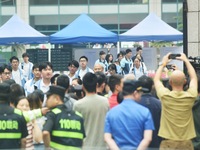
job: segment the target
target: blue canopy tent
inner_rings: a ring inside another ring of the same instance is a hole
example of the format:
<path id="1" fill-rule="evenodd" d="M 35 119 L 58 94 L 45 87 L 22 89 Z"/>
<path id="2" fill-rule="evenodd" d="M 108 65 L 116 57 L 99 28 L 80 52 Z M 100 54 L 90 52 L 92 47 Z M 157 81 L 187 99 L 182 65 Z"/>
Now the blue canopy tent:
<path id="1" fill-rule="evenodd" d="M 135 26 L 126 32 L 119 35 L 119 41 L 178 41 L 183 39 L 183 33 L 177 30 L 170 26 L 153 13 L 150 13 L 147 17 Z"/>
<path id="2" fill-rule="evenodd" d="M 4 24 L 4 25 L 0 27 L 0 45 L 4 45 L 21 44 L 33 44 L 46 43 L 49 41 L 49 37 L 44 35 L 37 31 L 22 20 L 15 14 Z"/>
<path id="3" fill-rule="evenodd" d="M 50 36 L 50 43 L 55 44 L 68 43 L 87 42 L 95 42 L 99 43 L 110 42 L 117 42 L 118 40 L 118 35 L 105 29 L 98 24 L 94 21 L 86 14 L 82 14 L 71 23 L 67 26 L 61 30 Z"/>

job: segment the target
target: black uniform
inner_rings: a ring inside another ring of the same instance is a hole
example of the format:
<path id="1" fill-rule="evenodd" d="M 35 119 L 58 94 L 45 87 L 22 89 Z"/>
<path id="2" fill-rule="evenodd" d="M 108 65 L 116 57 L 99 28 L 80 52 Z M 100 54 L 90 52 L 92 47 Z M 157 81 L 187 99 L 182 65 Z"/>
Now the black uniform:
<path id="1" fill-rule="evenodd" d="M 83 139 L 85 136 L 84 126 L 83 119 L 80 113 L 72 111 L 68 111 L 66 106 L 63 104 L 61 105 L 59 105 L 51 110 L 46 116 L 47 118 L 47 120 L 43 128 L 43 131 L 49 131 L 51 136 L 50 148 L 51 147 L 57 149 L 74 149 L 81 148 L 82 146 Z"/>
<path id="2" fill-rule="evenodd" d="M 26 123 L 21 111 L 17 109 L 15 109 L 11 107 L 6 103 L 0 103 L 0 149 L 19 149 L 21 148 L 21 144 L 20 143 L 21 139 L 26 137 L 28 134 Z"/>

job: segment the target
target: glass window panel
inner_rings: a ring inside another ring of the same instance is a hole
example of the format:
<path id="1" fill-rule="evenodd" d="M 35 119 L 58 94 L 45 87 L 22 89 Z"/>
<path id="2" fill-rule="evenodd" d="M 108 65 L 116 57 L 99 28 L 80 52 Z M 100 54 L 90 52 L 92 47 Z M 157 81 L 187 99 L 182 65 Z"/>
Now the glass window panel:
<path id="1" fill-rule="evenodd" d="M 32 5 L 58 5 L 58 0 L 29 0 L 29 4 Z"/>
<path id="2" fill-rule="evenodd" d="M 183 0 L 162 0 L 163 3 L 178 3 L 183 2 Z"/>
<path id="3" fill-rule="evenodd" d="M 2 6 L 15 6 L 16 4 L 16 0 L 1 0 L 0 2 Z"/>
<path id="4" fill-rule="evenodd" d="M 60 4 L 63 5 L 64 4 L 73 5 L 77 5 L 86 4 L 87 5 L 88 4 L 88 0 L 60 0 Z"/>
<path id="5" fill-rule="evenodd" d="M 90 0 L 90 4 L 118 4 L 118 0 Z"/>
<path id="6" fill-rule="evenodd" d="M 120 2 L 120 4 L 134 4 L 132 3 L 141 4 L 148 3 L 149 0 L 119 0 Z"/>

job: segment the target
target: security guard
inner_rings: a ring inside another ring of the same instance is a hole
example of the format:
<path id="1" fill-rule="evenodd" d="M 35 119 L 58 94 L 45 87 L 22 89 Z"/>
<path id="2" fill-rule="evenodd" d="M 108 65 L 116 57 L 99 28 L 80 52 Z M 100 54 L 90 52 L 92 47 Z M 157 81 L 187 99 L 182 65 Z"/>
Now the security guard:
<path id="1" fill-rule="evenodd" d="M 25 148 L 26 140 L 25 138 L 28 134 L 25 118 L 23 116 L 21 111 L 17 109 L 15 109 L 9 106 L 9 103 L 8 98 L 10 90 L 10 86 L 8 84 L 4 83 L 0 83 L 0 149 L 16 149 Z"/>
<path id="2" fill-rule="evenodd" d="M 58 86 L 50 86 L 50 88 L 48 92 L 47 93 L 47 107 L 52 109 L 51 110 L 51 111 L 47 113 L 46 117 L 47 117 L 46 123 L 44 124 L 43 131 L 43 138 L 46 149 L 47 148 L 51 147 L 51 148 L 64 150 L 62 149 L 71 150 L 80 150 L 82 146 L 83 139 L 85 136 L 84 125 L 82 115 L 77 112 L 71 111 L 73 110 L 68 110 L 64 103 L 65 88 Z"/>

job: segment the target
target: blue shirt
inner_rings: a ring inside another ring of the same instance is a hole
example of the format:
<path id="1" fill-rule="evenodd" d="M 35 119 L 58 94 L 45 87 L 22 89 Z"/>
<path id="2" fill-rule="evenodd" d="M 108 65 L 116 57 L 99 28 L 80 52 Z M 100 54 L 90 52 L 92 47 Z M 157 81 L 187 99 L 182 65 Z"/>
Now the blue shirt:
<path id="1" fill-rule="evenodd" d="M 144 130 L 154 130 L 154 126 L 150 111 L 146 108 L 133 100 L 129 99 L 125 99 L 122 103 L 116 106 L 110 110 L 107 114 L 105 122 L 105 128 L 104 132 L 112 134 L 112 136 L 116 143 L 120 149 L 133 149 L 138 147 L 143 138 Z"/>
<path id="2" fill-rule="evenodd" d="M 131 67 L 133 64 L 132 60 L 131 59 L 127 59 L 125 56 L 120 62 L 121 67 L 123 70 L 123 74 L 129 74 Z"/>

